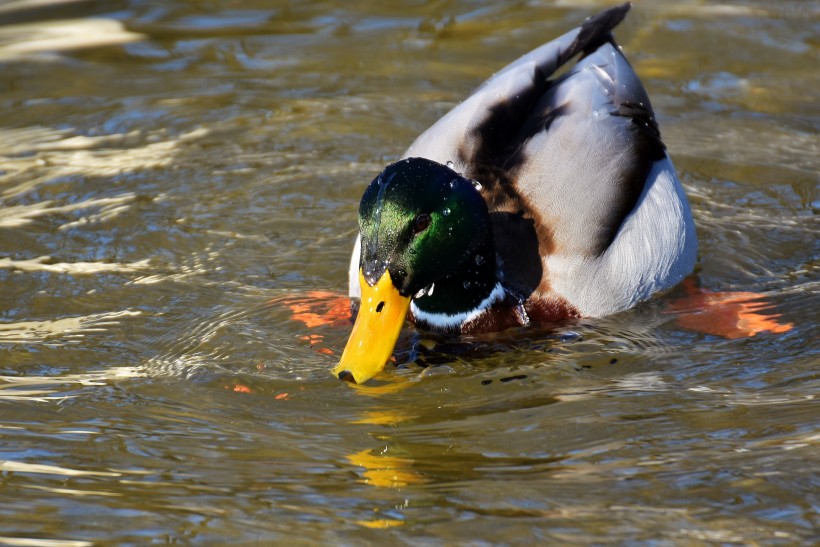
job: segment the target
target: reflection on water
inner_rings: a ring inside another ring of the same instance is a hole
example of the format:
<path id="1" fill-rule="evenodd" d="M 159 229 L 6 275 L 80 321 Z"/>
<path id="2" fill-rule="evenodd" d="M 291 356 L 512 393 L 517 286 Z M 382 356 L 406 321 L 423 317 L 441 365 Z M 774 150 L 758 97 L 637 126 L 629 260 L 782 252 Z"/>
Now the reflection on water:
<path id="1" fill-rule="evenodd" d="M 359 196 L 367 181 L 481 80 L 520 54 L 571 27 L 607 3 L 347 3 L 307 2 L 285 6 L 262 3 L 23 1 L 0 5 L 0 100 L 4 114 L 0 129 L 0 496 L 15 503 L 0 503 L 0 544 L 39 545 L 286 542 L 325 543 L 533 544 L 537 543 L 799 544 L 816 536 L 818 305 L 818 53 L 817 7 L 809 2 L 695 4 L 641 1 L 618 30 L 618 37 L 651 94 L 667 144 L 690 194 L 702 252 L 694 279 L 638 309 L 600 320 L 460 340 L 406 329 L 397 344 L 396 363 L 367 386 L 346 386 L 329 375 L 350 330 L 345 284 Z"/>

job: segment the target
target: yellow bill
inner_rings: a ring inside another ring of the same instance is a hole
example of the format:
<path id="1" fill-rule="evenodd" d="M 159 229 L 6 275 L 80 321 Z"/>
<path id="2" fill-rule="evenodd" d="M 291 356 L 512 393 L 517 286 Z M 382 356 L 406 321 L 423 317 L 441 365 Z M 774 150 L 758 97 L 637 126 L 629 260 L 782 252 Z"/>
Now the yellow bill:
<path id="1" fill-rule="evenodd" d="M 356 321 L 339 363 L 331 372 L 340 379 L 362 383 L 373 377 L 384 368 L 393 351 L 410 305 L 410 297 L 403 297 L 393 284 L 387 270 L 373 287 L 368 286 L 360 269 L 359 278 L 361 290 L 361 304 Z"/>

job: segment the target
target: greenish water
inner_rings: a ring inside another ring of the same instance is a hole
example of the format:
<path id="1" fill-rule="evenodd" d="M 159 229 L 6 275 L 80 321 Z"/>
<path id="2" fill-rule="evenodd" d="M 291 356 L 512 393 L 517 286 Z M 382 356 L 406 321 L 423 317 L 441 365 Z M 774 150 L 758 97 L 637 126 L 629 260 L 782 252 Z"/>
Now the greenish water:
<path id="1" fill-rule="evenodd" d="M 820 12 L 814 2 L 639 2 L 616 33 L 651 95 L 666 143 L 691 198 L 701 243 L 696 282 L 709 291 L 763 294 L 770 329 L 755 333 L 754 306 L 743 296 L 738 329 L 718 335 L 699 301 L 682 288 L 630 312 L 556 329 L 506 333 L 479 342 L 450 340 L 406 329 L 399 343 L 400 366 L 364 388 L 345 385 L 329 375 L 350 329 L 344 321 L 311 327 L 292 315 L 322 310 L 314 290 L 344 294 L 358 198 L 371 177 L 484 78 L 519 55 L 574 26 L 607 3 L 376 2 L 104 2 L 0 3 L 0 544 L 60 546 L 143 544 L 411 544 L 416 545 L 641 544 L 645 545 L 808 544 L 818 539 L 818 378 L 820 103 Z"/>

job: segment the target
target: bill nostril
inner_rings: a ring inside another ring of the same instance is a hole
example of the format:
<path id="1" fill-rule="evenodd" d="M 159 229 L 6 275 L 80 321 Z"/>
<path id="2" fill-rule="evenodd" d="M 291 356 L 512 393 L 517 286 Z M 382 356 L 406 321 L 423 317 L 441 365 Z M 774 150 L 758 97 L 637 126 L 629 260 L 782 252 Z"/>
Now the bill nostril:
<path id="1" fill-rule="evenodd" d="M 380 301 L 376 307 L 376 312 L 379 313 L 383 310 L 385 303 L 384 301 Z"/>

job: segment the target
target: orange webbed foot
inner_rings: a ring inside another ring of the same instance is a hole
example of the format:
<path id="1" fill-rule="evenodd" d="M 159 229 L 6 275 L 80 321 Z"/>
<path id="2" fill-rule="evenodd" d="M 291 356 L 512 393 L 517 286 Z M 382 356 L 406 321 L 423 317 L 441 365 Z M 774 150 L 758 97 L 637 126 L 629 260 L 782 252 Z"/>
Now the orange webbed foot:
<path id="1" fill-rule="evenodd" d="M 783 333 L 792 329 L 794 324 L 780 322 L 780 314 L 764 313 L 775 306 L 766 299 L 766 295 L 752 292 L 711 292 L 696 286 L 692 278 L 687 278 L 682 285 L 687 295 L 674 300 L 669 305 L 667 313 L 676 313 L 678 325 L 686 329 L 731 339 L 750 337 L 764 332 Z"/>

